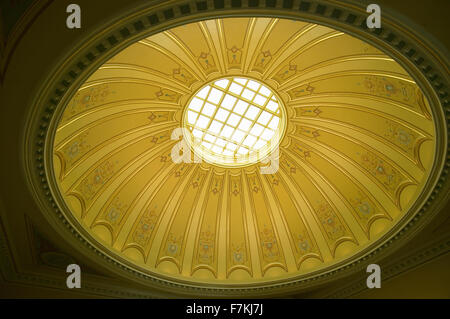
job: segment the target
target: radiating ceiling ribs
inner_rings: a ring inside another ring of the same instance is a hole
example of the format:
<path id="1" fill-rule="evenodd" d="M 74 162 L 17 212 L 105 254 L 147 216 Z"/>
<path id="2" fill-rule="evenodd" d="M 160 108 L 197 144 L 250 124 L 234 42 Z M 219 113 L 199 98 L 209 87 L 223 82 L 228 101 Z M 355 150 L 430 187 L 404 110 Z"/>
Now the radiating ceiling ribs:
<path id="1" fill-rule="evenodd" d="M 343 136 L 354 137 L 364 135 L 364 139 L 368 145 L 371 145 L 371 147 L 381 153 L 385 153 L 387 152 L 393 154 L 392 159 L 398 163 L 405 163 L 401 168 L 416 182 L 422 178 L 423 178 L 424 169 L 421 163 L 416 150 L 420 144 L 425 140 L 430 140 L 429 138 L 423 137 L 418 137 L 410 143 L 413 144 L 411 151 L 408 153 L 397 144 L 394 143 L 389 139 L 362 128 L 358 126 L 332 120 L 317 118 L 303 118 L 295 120 L 295 123 L 302 124 L 306 126 L 320 130 L 325 130 L 330 129 L 334 132 Z M 406 163 L 403 159 L 407 161 Z"/>
<path id="2" fill-rule="evenodd" d="M 341 262 L 350 262 L 367 249 L 372 249 L 385 234 L 408 214 L 409 207 L 414 203 L 430 172 L 435 146 L 435 127 L 426 98 L 407 71 L 395 60 L 368 43 L 328 27 L 299 21 L 262 17 L 230 17 L 181 25 L 131 44 L 95 71 L 68 102 L 60 120 L 54 141 L 54 167 L 61 195 L 83 230 L 127 264 L 162 280 L 214 287 L 258 286 L 298 279 L 333 269 Z M 252 79 L 270 87 L 285 106 L 286 134 L 279 144 L 278 171 L 262 175 L 260 163 L 231 167 L 205 161 L 201 163 L 173 163 L 172 147 L 180 142 L 171 139 L 172 130 L 183 125 L 185 109 L 191 98 L 200 88 L 219 79 L 232 77 Z"/>

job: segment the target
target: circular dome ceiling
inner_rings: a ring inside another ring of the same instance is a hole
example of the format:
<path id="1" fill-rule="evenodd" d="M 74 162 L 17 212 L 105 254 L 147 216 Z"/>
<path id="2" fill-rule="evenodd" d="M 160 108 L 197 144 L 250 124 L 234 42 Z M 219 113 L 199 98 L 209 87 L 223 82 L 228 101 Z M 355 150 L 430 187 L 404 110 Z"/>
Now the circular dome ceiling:
<path id="1" fill-rule="evenodd" d="M 81 229 L 99 243 L 106 253 L 133 268 L 164 280 L 210 287 L 238 287 L 290 281 L 334 269 L 352 260 L 394 234 L 397 226 L 410 217 L 410 208 L 416 201 L 429 176 L 435 153 L 435 127 L 428 104 L 417 84 L 397 62 L 374 47 L 349 35 L 321 25 L 284 19 L 260 18 L 225 18 L 192 23 L 167 30 L 132 44 L 105 63 L 83 84 L 67 105 L 61 118 L 53 141 L 54 153 L 53 166 L 60 194 Z M 172 151 L 181 141 L 172 138 L 174 130 L 182 127 L 196 138 L 195 128 L 201 131 L 198 140 L 212 144 L 198 152 L 205 160 L 201 163 L 185 161 L 177 163 L 172 160 Z M 229 104 L 223 102 L 233 83 L 242 85 L 242 92 L 229 94 L 236 100 Z M 220 135 L 227 124 L 233 132 L 242 131 L 238 141 Z M 220 98 L 213 95 L 210 109 L 203 108 L 213 87 Z M 266 149 L 264 156 L 254 160 L 247 154 Z M 265 129 L 271 135 L 278 135 L 280 141 L 263 138 Z M 195 98 L 200 98 L 203 105 L 196 111 Z M 236 154 L 248 156 L 233 162 Z M 244 87 L 249 87 L 250 95 L 243 95 Z M 223 143 L 239 143 L 232 149 Z M 208 124 L 196 121 L 203 115 Z M 236 122 L 227 122 L 234 113 Z M 234 152 L 244 145 L 244 152 Z M 212 124 L 216 118 L 220 129 Z M 215 139 L 208 142 L 207 133 Z M 264 99 L 256 100 L 258 94 Z"/>

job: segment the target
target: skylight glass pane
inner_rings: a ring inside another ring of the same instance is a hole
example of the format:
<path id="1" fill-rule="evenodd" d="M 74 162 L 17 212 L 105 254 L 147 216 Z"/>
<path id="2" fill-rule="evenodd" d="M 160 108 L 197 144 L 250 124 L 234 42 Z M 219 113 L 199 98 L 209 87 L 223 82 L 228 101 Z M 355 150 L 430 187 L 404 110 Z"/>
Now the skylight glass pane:
<path id="1" fill-rule="evenodd" d="M 197 121 L 196 126 L 200 128 L 205 129 L 207 126 L 209 122 L 209 118 L 206 117 L 202 115 L 200 115 L 199 119 Z"/>
<path id="2" fill-rule="evenodd" d="M 198 114 L 192 111 L 188 111 L 188 123 L 190 124 L 194 124 L 198 116 Z"/>
<path id="3" fill-rule="evenodd" d="M 258 114 L 260 110 L 259 108 L 252 105 L 250 105 L 245 114 L 245 117 L 250 118 L 248 119 L 254 120 Z"/>
<path id="4" fill-rule="evenodd" d="M 252 122 L 246 119 L 242 119 L 240 123 L 239 124 L 238 128 L 242 130 L 243 131 L 247 132 L 251 126 Z"/>
<path id="5" fill-rule="evenodd" d="M 255 93 L 254 92 L 247 89 L 246 88 L 242 94 L 242 97 L 246 98 L 248 100 L 252 100 L 255 95 Z"/>
<path id="6" fill-rule="evenodd" d="M 211 87 L 210 86 L 206 86 L 197 93 L 196 96 L 200 98 L 205 99 Z"/>
<path id="7" fill-rule="evenodd" d="M 240 147 L 237 152 L 239 154 L 240 154 L 244 155 L 248 153 L 248 150 L 246 148 Z"/>
<path id="8" fill-rule="evenodd" d="M 207 142 L 204 142 L 204 140 L 201 144 L 202 146 L 208 149 L 212 147 L 212 144 Z"/>
<path id="9" fill-rule="evenodd" d="M 257 150 L 261 149 L 262 148 L 266 145 L 267 145 L 267 142 L 261 139 L 260 139 L 254 144 L 253 148 Z"/>
<path id="10" fill-rule="evenodd" d="M 262 106 L 264 105 L 267 100 L 267 98 L 263 97 L 264 96 L 258 94 L 254 99 L 254 102 L 259 105 Z"/>
<path id="11" fill-rule="evenodd" d="M 256 141 L 256 137 L 252 136 L 253 135 L 248 135 L 244 141 L 243 144 L 249 147 L 253 146 L 253 145 Z"/>
<path id="12" fill-rule="evenodd" d="M 233 114 L 230 115 L 227 121 L 227 124 L 234 127 L 238 124 L 241 118 L 241 117 L 233 113 Z"/>
<path id="13" fill-rule="evenodd" d="M 216 140 L 216 137 L 210 134 L 205 134 L 204 139 L 205 140 L 212 143 L 213 142 Z"/>
<path id="14" fill-rule="evenodd" d="M 201 100 L 197 98 L 194 98 L 191 102 L 189 106 L 189 109 L 196 111 L 200 111 L 202 106 L 204 102 Z"/>
<path id="15" fill-rule="evenodd" d="M 247 82 L 247 87 L 255 91 L 257 91 L 261 85 L 257 82 L 252 80 L 249 80 L 248 84 Z"/>
<path id="16" fill-rule="evenodd" d="M 212 116 L 216 109 L 216 108 L 213 104 L 207 103 L 205 103 L 205 105 L 202 111 L 202 114 L 204 114 L 208 116 Z"/>
<path id="17" fill-rule="evenodd" d="M 210 93 L 207 100 L 212 103 L 214 104 L 218 104 L 220 100 L 224 93 L 223 92 L 218 90 L 214 88 L 213 88 Z"/>
<path id="18" fill-rule="evenodd" d="M 236 130 L 233 135 L 232 138 L 233 141 L 237 142 L 241 142 L 243 138 L 244 138 L 246 134 L 243 132 L 239 130 Z"/>
<path id="19" fill-rule="evenodd" d="M 203 132 L 199 131 L 201 130 L 195 129 L 194 129 L 192 133 L 193 133 L 194 136 L 199 138 L 203 136 Z"/>
<path id="20" fill-rule="evenodd" d="M 221 108 L 220 108 L 217 113 L 215 118 L 223 122 L 225 122 L 225 121 L 227 118 L 230 112 L 227 111 Z"/>
<path id="21" fill-rule="evenodd" d="M 271 92 L 268 88 L 263 85 L 262 85 L 259 91 L 259 93 L 267 97 L 269 97 L 271 93 Z"/>
<path id="22" fill-rule="evenodd" d="M 233 108 L 235 103 L 237 99 L 236 98 L 232 96 L 227 94 L 221 104 L 221 106 L 229 110 L 231 110 Z"/>
<path id="23" fill-rule="evenodd" d="M 255 124 L 251 130 L 250 129 L 250 133 L 256 136 L 258 136 L 263 132 L 264 128 L 264 127 L 258 124 Z"/>
<path id="24" fill-rule="evenodd" d="M 219 146 L 224 147 L 227 143 L 226 141 L 220 138 L 218 138 L 215 142 L 215 144 Z"/>
<path id="25" fill-rule="evenodd" d="M 222 136 L 226 138 L 232 137 L 231 136 L 234 131 L 234 128 L 227 125 L 226 124 L 222 131 L 220 136 Z"/>
<path id="26" fill-rule="evenodd" d="M 268 126 L 269 127 L 273 129 L 274 130 L 276 130 L 278 126 L 279 120 L 279 118 L 277 117 L 273 117 L 273 118 L 270 122 Z"/>
<path id="27" fill-rule="evenodd" d="M 269 140 L 273 137 L 274 133 L 274 131 L 266 128 L 261 135 L 261 139 L 262 137 L 263 139 L 268 141 Z"/>
<path id="28" fill-rule="evenodd" d="M 243 115 L 247 109 L 248 105 L 249 105 L 248 103 L 241 100 L 239 100 L 236 104 L 235 108 L 233 109 L 233 113 L 234 112 L 240 115 Z"/>
<path id="29" fill-rule="evenodd" d="M 234 93 L 238 95 L 240 95 L 243 89 L 244 88 L 240 85 L 235 83 L 232 83 L 229 90 Z"/>
<path id="30" fill-rule="evenodd" d="M 211 150 L 216 153 L 221 154 L 223 150 L 223 148 L 216 145 L 214 146 L 213 146 Z"/>
<path id="31" fill-rule="evenodd" d="M 266 107 L 268 107 L 266 108 L 274 112 L 278 109 L 279 106 L 277 102 L 271 101 L 270 100 Z"/>
<path id="32" fill-rule="evenodd" d="M 217 134 L 218 133 L 219 133 L 223 126 L 223 124 L 219 122 L 214 120 L 211 124 L 209 128 L 210 131 Z"/>
<path id="33" fill-rule="evenodd" d="M 225 89 L 227 86 L 229 82 L 229 80 L 227 79 L 222 79 L 220 80 L 219 80 L 214 83 L 215 85 Z"/>
<path id="34" fill-rule="evenodd" d="M 263 125 L 266 125 L 269 121 L 272 116 L 271 114 L 265 111 L 264 110 L 260 116 L 257 121 L 259 121 L 257 122 Z"/>

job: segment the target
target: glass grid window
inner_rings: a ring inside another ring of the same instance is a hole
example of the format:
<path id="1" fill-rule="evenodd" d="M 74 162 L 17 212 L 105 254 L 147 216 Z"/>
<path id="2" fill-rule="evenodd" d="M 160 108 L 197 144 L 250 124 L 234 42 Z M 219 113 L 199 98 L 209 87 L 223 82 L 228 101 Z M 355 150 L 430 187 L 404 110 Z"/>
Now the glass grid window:
<path id="1" fill-rule="evenodd" d="M 206 160 L 222 164 L 247 164 L 261 159 L 277 146 L 280 139 L 281 127 L 284 123 L 279 100 L 272 90 L 257 81 L 241 77 L 219 79 L 203 87 L 193 96 L 186 110 L 184 124 L 191 134 L 188 142 L 193 143 L 195 151 Z"/>

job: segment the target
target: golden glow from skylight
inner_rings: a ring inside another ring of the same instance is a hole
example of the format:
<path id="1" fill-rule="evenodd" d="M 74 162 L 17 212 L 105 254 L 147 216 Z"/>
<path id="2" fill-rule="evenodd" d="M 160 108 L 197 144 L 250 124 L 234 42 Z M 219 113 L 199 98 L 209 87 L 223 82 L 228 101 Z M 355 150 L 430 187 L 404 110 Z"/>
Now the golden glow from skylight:
<path id="1" fill-rule="evenodd" d="M 285 123 L 284 109 L 279 98 L 270 88 L 255 80 L 242 77 L 229 77 L 216 80 L 201 88 L 190 100 L 184 115 L 184 126 L 188 128 L 190 135 L 186 137 L 191 146 L 196 154 L 206 161 L 215 164 L 230 166 L 237 166 L 246 165 L 260 161 L 272 152 L 278 145 L 284 131 Z"/>

